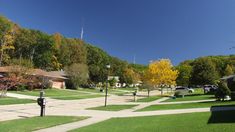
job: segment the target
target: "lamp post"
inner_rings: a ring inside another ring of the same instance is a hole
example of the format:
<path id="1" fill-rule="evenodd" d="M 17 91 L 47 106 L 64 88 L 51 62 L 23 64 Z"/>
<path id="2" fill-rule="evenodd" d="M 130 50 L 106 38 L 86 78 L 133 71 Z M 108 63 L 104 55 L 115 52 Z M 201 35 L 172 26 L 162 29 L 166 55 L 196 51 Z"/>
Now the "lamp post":
<path id="1" fill-rule="evenodd" d="M 106 85 L 105 94 L 105 108 L 107 104 L 107 100 L 108 88 L 108 80 L 109 74 L 109 70 L 111 66 L 110 65 L 106 65 L 107 70 L 108 68 L 108 73 L 106 81 Z"/>

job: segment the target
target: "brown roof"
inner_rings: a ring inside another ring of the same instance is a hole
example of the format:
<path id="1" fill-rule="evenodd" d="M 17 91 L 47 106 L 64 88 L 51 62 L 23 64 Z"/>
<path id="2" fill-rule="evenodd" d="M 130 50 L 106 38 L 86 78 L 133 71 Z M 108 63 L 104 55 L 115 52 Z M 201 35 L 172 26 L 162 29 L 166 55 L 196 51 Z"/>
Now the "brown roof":
<path id="1" fill-rule="evenodd" d="M 39 76 L 42 76 L 51 78 L 64 79 L 69 79 L 65 77 L 64 78 L 65 74 L 63 72 L 57 71 L 48 72 L 41 69 L 34 69 L 29 73 L 25 73 L 27 74 Z M 14 67 L 11 66 L 7 66 L 3 67 L 0 67 L 0 72 L 5 72 L 3 73 L 10 72 L 10 69 Z"/>
<path id="2" fill-rule="evenodd" d="M 48 75 L 57 76 L 67 76 L 64 71 L 52 71 L 48 72 L 50 74 Z"/>
<path id="3" fill-rule="evenodd" d="M 7 67 L 0 67 L 0 72 L 9 72 L 9 66 L 5 66 Z"/>

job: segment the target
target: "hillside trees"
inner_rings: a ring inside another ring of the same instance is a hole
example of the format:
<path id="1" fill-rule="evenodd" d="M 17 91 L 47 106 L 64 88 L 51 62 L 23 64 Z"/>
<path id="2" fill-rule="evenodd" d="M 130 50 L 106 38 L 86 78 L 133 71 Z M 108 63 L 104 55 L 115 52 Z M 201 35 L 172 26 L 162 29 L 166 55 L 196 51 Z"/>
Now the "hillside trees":
<path id="1" fill-rule="evenodd" d="M 139 80 L 140 82 L 140 75 L 131 68 L 129 67 L 123 70 L 125 71 L 121 74 L 123 74 L 123 81 L 128 84 L 134 84 L 138 83 Z"/>
<path id="2" fill-rule="evenodd" d="M 89 68 L 89 76 L 91 81 L 95 83 L 101 82 L 105 82 L 105 81 L 107 77 L 108 72 L 106 66 L 106 65 L 110 63 L 110 59 L 111 57 L 105 52 L 99 48 L 96 47 L 89 44 L 86 45 L 87 53 L 87 64 Z"/>
<path id="3" fill-rule="evenodd" d="M 227 76 L 232 75 L 234 73 L 232 67 L 229 65 L 227 65 L 224 71 L 224 75 Z"/>
<path id="4" fill-rule="evenodd" d="M 123 61 L 119 59 L 116 57 L 111 57 L 110 62 L 111 67 L 110 71 L 110 75 L 117 76 L 119 76 L 119 79 L 121 83 L 124 83 L 125 82 L 124 79 L 123 75 L 124 71 L 128 66 L 128 63 L 125 61 Z"/>
<path id="5" fill-rule="evenodd" d="M 210 60 L 212 59 L 206 58 L 201 58 L 197 59 L 194 63 L 192 74 L 192 84 L 197 85 L 214 84 L 215 84 L 217 79 L 219 79 L 218 72 L 216 71 L 215 64 Z"/>
<path id="6" fill-rule="evenodd" d="M 190 82 L 190 80 L 192 72 L 192 66 L 185 64 L 181 65 L 180 65 L 175 68 L 178 70 L 179 74 L 176 81 L 177 85 L 184 86 L 189 86 Z"/>
<path id="7" fill-rule="evenodd" d="M 13 45 L 15 38 L 14 39 L 15 30 L 17 29 L 15 24 L 11 23 L 10 21 L 5 18 L 0 16 L 0 65 L 1 67 L 2 63 L 7 63 L 8 59 L 10 58 L 8 54 L 5 52 L 10 52 L 8 51 L 14 49 L 14 45 Z"/>

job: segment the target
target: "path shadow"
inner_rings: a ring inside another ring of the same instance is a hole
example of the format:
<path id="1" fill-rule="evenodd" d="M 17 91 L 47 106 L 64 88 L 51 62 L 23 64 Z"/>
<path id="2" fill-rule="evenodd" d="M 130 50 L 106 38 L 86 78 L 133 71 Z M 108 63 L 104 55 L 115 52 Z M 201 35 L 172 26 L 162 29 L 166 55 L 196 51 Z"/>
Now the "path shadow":
<path id="1" fill-rule="evenodd" d="M 235 105 L 224 105 L 222 106 L 212 106 L 211 109 L 211 115 L 208 121 L 208 124 L 217 123 L 235 123 Z"/>
<path id="2" fill-rule="evenodd" d="M 25 118 L 29 118 L 31 117 L 25 116 L 19 116 L 18 117 Z"/>

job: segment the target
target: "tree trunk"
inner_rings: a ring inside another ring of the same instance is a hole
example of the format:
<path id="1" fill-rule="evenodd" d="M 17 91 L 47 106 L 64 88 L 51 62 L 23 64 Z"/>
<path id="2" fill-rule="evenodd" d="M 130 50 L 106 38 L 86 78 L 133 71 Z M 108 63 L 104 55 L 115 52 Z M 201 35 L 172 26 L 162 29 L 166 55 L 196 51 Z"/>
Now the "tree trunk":
<path id="1" fill-rule="evenodd" d="M 148 97 L 150 97 L 150 90 L 148 90 Z"/>
<path id="2" fill-rule="evenodd" d="M 5 89 L 2 89 L 1 93 L 1 97 L 5 97 L 7 92 L 7 88 L 3 88 Z"/>
<path id="3" fill-rule="evenodd" d="M 1 51 L 1 55 L 0 58 L 1 56 L 0 61 L 0 66 L 2 66 L 3 53 L 2 49 Z"/>

